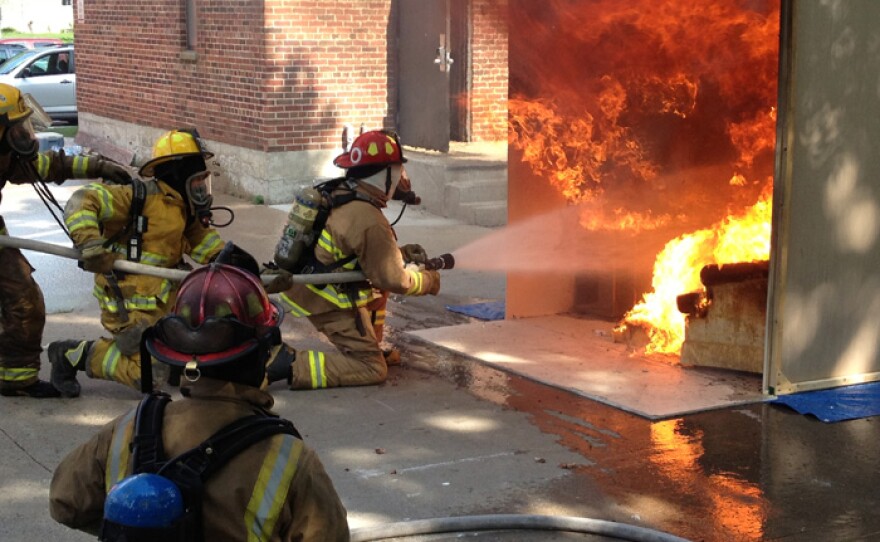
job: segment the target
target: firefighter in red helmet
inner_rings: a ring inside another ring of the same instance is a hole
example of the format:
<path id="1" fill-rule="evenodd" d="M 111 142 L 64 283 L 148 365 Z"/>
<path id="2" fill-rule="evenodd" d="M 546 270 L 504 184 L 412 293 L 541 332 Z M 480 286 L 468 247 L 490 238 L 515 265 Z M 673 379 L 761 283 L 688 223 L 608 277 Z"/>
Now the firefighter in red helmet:
<path id="1" fill-rule="evenodd" d="M 187 510 L 202 510 L 190 523 L 174 521 L 181 512 L 179 504 L 169 508 L 167 521 L 155 516 L 162 510 L 152 502 L 150 522 L 161 526 L 163 538 L 171 540 L 257 540 L 317 542 L 350 540 L 345 510 L 317 454 L 305 445 L 295 430 L 254 436 L 245 429 L 255 424 L 290 424 L 270 412 L 274 400 L 268 392 L 262 391 L 270 348 L 280 343 L 280 323 L 283 312 L 271 302 L 256 275 L 224 263 L 212 263 L 189 274 L 181 284 L 174 308 L 144 334 L 143 353 L 184 371 L 181 400 L 172 401 L 164 394 L 148 396 L 139 407 L 110 422 L 94 437 L 68 455 L 55 470 L 50 489 L 50 513 L 55 520 L 70 527 L 95 532 L 108 508 L 114 513 L 104 517 L 101 540 L 141 540 L 136 524 L 133 533 L 125 531 L 138 511 L 125 508 L 154 501 L 157 495 L 129 495 L 126 500 L 113 499 L 113 486 L 137 486 L 138 476 L 153 472 L 149 467 L 163 465 L 155 473 L 176 482 L 171 465 L 201 452 L 197 462 L 187 462 L 188 468 L 200 468 L 205 462 L 212 467 L 197 471 L 203 474 L 198 502 L 185 502 Z M 158 412 L 143 406 L 157 401 L 164 405 Z M 210 465 L 214 457 L 222 457 L 226 467 Z M 222 435 L 235 437 L 230 451 Z M 189 499 L 186 486 L 179 485 Z"/>
<path id="2" fill-rule="evenodd" d="M 400 362 L 395 350 L 383 351 L 381 345 L 388 292 L 405 295 L 437 295 L 441 286 L 438 272 L 405 265 L 426 263 L 427 255 L 422 247 L 414 244 L 398 247 L 395 232 L 382 212 L 391 198 L 413 204 L 418 202 L 406 173 L 401 145 L 396 135 L 385 131 L 368 131 L 357 137 L 349 150 L 336 158 L 333 164 L 346 170 L 346 176 L 324 184 L 331 211 L 319 234 L 310 268 L 315 272 L 361 270 L 367 278 L 365 282 L 334 285 L 292 284 L 280 296 L 287 312 L 298 317 L 305 317 L 339 349 L 338 353 L 304 350 L 297 351 L 284 345 L 273 359 L 269 371 L 270 381 L 286 380 L 292 389 L 306 389 L 377 384 L 386 380 L 388 363 Z"/>
<path id="3" fill-rule="evenodd" d="M 43 295 L 32 275 L 34 270 L 18 249 L 0 246 L 0 395 L 40 398 L 59 397 L 60 393 L 48 383 L 39 379 L 41 343 L 45 320 L 45 307 Z M 124 167 L 99 156 L 66 156 L 63 150 L 40 153 L 34 130 L 34 123 L 48 126 L 51 122 L 40 107 L 30 96 L 7 84 L 0 84 L 0 191 L 7 182 L 18 184 L 32 184 L 48 181 L 60 184 L 71 178 L 102 178 L 107 182 L 123 183 L 130 182 L 131 176 Z M 0 234 L 8 235 L 4 220 L 0 216 Z"/>

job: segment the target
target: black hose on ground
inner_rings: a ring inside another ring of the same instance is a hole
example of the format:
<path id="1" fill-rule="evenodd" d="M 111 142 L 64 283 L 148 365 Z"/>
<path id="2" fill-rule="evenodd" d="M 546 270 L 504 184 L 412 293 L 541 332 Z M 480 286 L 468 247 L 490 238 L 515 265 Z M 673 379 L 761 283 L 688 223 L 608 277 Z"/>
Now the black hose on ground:
<path id="1" fill-rule="evenodd" d="M 637 542 L 688 542 L 686 539 L 651 529 L 616 522 L 587 518 L 560 516 L 505 514 L 438 518 L 408 521 L 355 529 L 351 530 L 351 542 L 369 542 L 383 539 L 445 533 L 459 533 L 481 531 L 525 530 L 532 531 L 547 530 L 591 534 Z"/>

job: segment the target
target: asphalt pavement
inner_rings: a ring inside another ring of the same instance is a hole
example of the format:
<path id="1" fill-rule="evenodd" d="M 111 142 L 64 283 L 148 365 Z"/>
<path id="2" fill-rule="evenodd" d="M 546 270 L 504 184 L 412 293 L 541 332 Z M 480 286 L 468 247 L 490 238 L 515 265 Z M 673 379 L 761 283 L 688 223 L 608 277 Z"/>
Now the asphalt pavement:
<path id="1" fill-rule="evenodd" d="M 389 307 L 388 336 L 403 353 L 403 365 L 390 368 L 388 380 L 380 386 L 292 392 L 279 383 L 272 386 L 278 413 L 293 420 L 307 442 L 319 454 L 346 507 L 352 529 L 417 519 L 486 514 L 557 515 L 599 519 L 660 530 L 693 540 L 867 540 L 880 538 L 878 423 L 872 418 L 828 425 L 767 403 L 714 411 L 654 423 L 610 407 L 494 369 L 407 336 L 405 331 L 470 322 L 470 318 L 446 311 L 445 305 L 504 299 L 504 275 L 452 269 L 444 272 L 440 296 L 419 298 L 393 297 Z M 135 405 L 140 395 L 117 384 L 81 378 L 84 394 L 78 399 L 36 400 L 0 397 L 0 541 L 93 539 L 52 522 L 47 509 L 48 489 L 53 469 L 67 452 L 102 425 Z M 91 338 L 101 334 L 96 303 L 91 297 L 91 278 L 66 259 L 28 253 L 50 309 L 43 344 L 62 338 Z M 220 195 L 217 201 L 235 211 L 235 222 L 220 233 L 268 262 L 286 213 L 285 206 L 266 207 Z M 492 231 L 409 209 L 396 228 L 401 243 L 420 242 L 431 255 L 453 251 Z M 1 210 L 11 234 L 66 245 L 64 235 L 29 187 L 6 185 Z M 305 321 L 286 318 L 283 337 L 297 348 L 325 343 Z M 521 533 L 479 535 L 478 540 L 585 540 L 577 534 Z M 78 183 L 52 188 L 62 203 Z M 449 535 L 405 540 L 441 540 L 457 538 Z M 48 379 L 49 367 L 45 363 L 41 374 Z"/>

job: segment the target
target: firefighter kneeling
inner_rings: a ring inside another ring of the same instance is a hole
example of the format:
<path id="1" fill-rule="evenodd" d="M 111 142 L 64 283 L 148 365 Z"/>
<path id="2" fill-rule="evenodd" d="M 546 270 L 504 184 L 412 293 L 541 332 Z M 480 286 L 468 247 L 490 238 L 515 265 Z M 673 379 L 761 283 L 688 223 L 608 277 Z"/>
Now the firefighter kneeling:
<path id="1" fill-rule="evenodd" d="M 425 264 L 428 256 L 420 245 L 398 247 L 394 231 L 382 211 L 391 199 L 414 203 L 419 200 L 412 191 L 405 169 L 401 145 L 395 134 L 382 131 L 369 131 L 356 138 L 350 150 L 334 159 L 335 165 L 346 170 L 345 177 L 330 180 L 315 187 L 322 195 L 298 198 L 275 254 L 276 263 L 291 273 L 321 273 L 358 270 L 364 273 L 366 282 L 338 284 L 290 284 L 280 295 L 287 312 L 296 317 L 305 317 L 336 346 L 339 352 L 308 350 L 296 351 L 285 344 L 273 357 L 268 373 L 270 381 L 285 380 L 293 390 L 379 384 L 387 378 L 387 366 L 400 361 L 396 350 L 382 350 L 385 310 L 389 293 L 411 296 L 436 295 L 441 287 L 438 271 L 409 266 L 405 263 Z M 323 217 L 320 212 L 322 206 L 330 210 Z"/>

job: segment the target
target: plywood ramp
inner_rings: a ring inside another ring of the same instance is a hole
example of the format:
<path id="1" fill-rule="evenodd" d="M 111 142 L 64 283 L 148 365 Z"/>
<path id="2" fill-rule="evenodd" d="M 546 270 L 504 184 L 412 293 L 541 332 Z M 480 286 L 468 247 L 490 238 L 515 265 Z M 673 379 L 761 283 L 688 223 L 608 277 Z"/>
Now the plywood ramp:
<path id="1" fill-rule="evenodd" d="M 682 366 L 669 360 L 636 354 L 612 340 L 613 323 L 561 315 L 552 316 L 465 324 L 408 332 L 407 335 L 469 357 L 493 367 L 592 399 L 650 419 L 663 419 L 701 411 L 764 401 L 760 376 L 740 372 Z"/>

